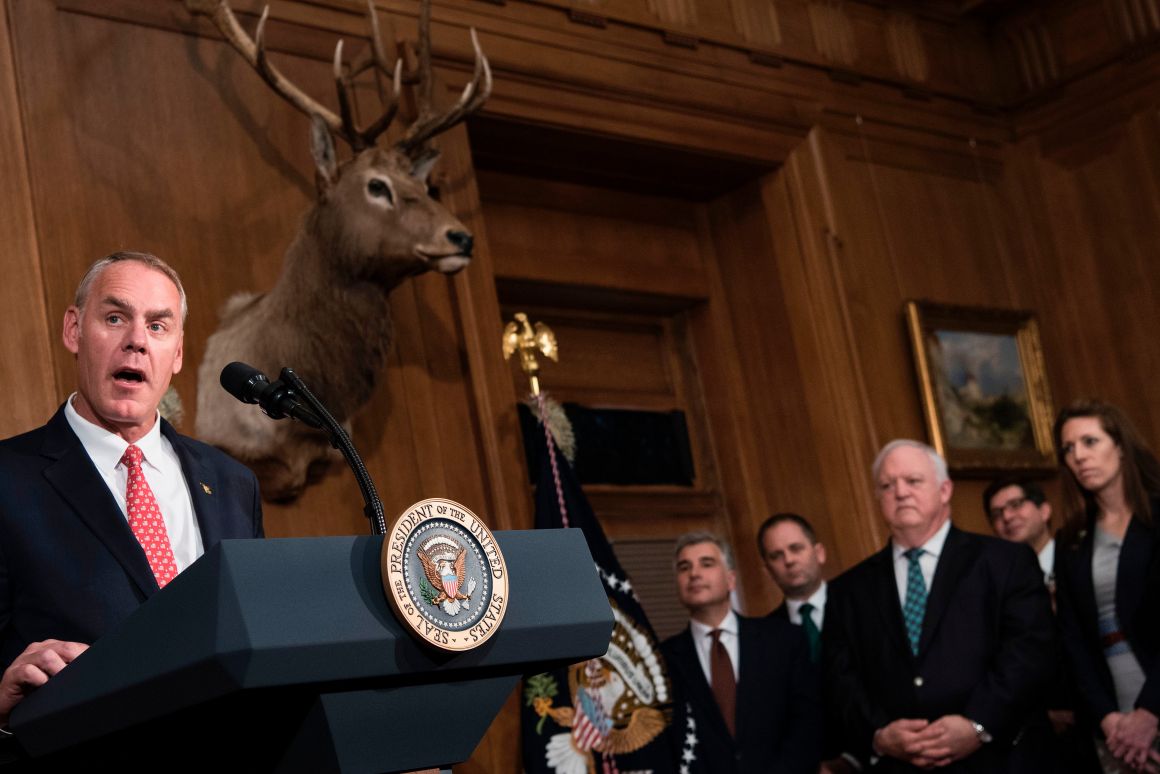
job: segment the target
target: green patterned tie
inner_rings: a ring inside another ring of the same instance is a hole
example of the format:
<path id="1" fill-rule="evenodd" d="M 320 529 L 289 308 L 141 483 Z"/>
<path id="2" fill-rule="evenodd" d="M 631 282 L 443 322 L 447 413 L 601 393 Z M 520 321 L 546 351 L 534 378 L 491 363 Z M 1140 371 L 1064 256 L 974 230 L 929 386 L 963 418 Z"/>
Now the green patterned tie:
<path id="1" fill-rule="evenodd" d="M 809 648 L 809 655 L 811 663 L 818 664 L 820 656 L 820 631 L 812 617 L 812 613 L 816 608 L 808 602 L 800 606 L 799 611 L 801 616 L 802 626 L 806 636 Z"/>
<path id="2" fill-rule="evenodd" d="M 927 592 L 919 561 L 920 556 L 926 552 L 921 548 L 911 548 L 903 553 L 908 562 L 906 597 L 903 609 L 903 614 L 912 653 L 917 656 L 920 641 L 927 597 Z"/>

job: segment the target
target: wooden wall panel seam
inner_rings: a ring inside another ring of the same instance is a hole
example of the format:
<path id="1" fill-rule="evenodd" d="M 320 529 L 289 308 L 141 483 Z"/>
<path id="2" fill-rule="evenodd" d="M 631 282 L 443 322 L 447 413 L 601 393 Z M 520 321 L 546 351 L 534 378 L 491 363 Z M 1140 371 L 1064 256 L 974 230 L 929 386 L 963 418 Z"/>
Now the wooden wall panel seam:
<path id="1" fill-rule="evenodd" d="M 850 354 L 849 365 L 855 390 L 865 425 L 866 437 L 870 443 L 870 448 L 877 448 L 881 443 L 871 410 L 865 375 L 858 353 L 857 339 L 848 303 L 848 293 L 843 277 L 842 256 L 842 244 L 829 189 L 829 179 L 826 175 L 824 136 L 823 131 L 814 131 L 808 140 L 810 151 L 815 163 L 820 185 L 827 203 L 827 217 L 829 234 L 825 236 L 826 256 L 829 261 L 829 271 L 834 287 L 833 292 L 838 302 L 837 306 L 844 335 L 845 352 Z M 896 266 L 895 279 L 901 288 L 901 280 Z M 857 458 L 859 465 L 864 462 L 859 454 Z M 878 210 L 881 215 L 880 202 Z"/>
<path id="2" fill-rule="evenodd" d="M 526 483 L 525 459 L 515 403 L 504 398 L 515 393 L 510 371 L 500 355 L 500 336 L 503 326 L 494 280 L 494 271 L 479 194 L 475 181 L 466 126 L 461 125 L 443 138 L 444 164 L 465 183 L 452 207 L 472 229 L 475 239 L 475 259 L 467 274 L 453 279 L 453 292 L 457 302 L 460 327 L 478 430 L 484 480 L 491 498 L 489 513 L 480 515 L 495 529 L 530 528 L 533 524 L 530 490 Z M 490 346 L 486 338 L 489 334 L 493 336 Z"/>
<path id="3" fill-rule="evenodd" d="M 741 36 L 732 39 L 706 32 L 702 26 L 695 30 L 695 38 L 699 47 L 756 54 L 776 57 L 784 66 L 827 74 L 834 63 L 819 51 L 815 56 L 810 56 L 805 47 L 755 45 Z M 879 84 L 902 92 L 913 85 L 912 81 L 886 68 L 876 68 L 863 65 L 857 71 L 858 75 L 867 82 Z M 663 24 L 650 23 L 646 20 L 634 20 L 604 13 L 608 23 L 603 29 L 618 28 L 653 33 L 663 40 L 667 30 Z M 941 89 L 930 89 L 930 95 L 957 102 L 971 102 L 972 98 Z M 512 5 L 558 6 L 561 12 L 566 12 L 567 8 L 547 0 L 510 0 Z"/>
<path id="4" fill-rule="evenodd" d="M 881 545 L 880 529 L 867 504 L 873 502 L 874 494 L 869 483 L 869 458 L 866 451 L 876 444 L 876 433 L 871 412 L 868 406 L 861 407 L 861 417 L 850 415 L 857 412 L 857 407 L 845 405 L 835 389 L 835 366 L 821 376 L 823 380 L 824 407 L 813 404 L 816 409 L 825 412 L 828 417 L 838 417 L 837 425 L 852 429 L 860 425 L 868 428 L 871 437 L 862 440 L 855 434 L 846 432 L 841 439 L 823 436 L 823 441 L 835 441 L 841 445 L 841 455 L 846 461 L 846 471 L 819 471 L 819 477 L 826 479 L 846 473 L 858 502 L 849 506 L 849 510 L 859 515 L 853 522 L 856 526 L 856 543 L 860 556 L 867 555 Z M 807 212 L 801 154 L 818 155 L 817 141 L 810 143 L 791 159 L 781 173 L 787 175 L 787 192 L 791 198 L 795 232 L 802 245 L 798 255 L 803 281 L 808 282 L 807 291 L 815 300 L 813 308 L 825 309 L 829 300 L 818 286 L 826 281 L 816 275 L 821 272 L 813 265 L 826 248 L 817 245 L 817 241 L 827 239 L 823 234 L 814 234 L 817 226 Z M 816 321 L 811 319 L 803 322 L 817 352 L 826 352 L 826 340 Z M 846 350 L 826 358 L 827 362 L 856 360 L 856 354 L 848 348 L 855 345 L 854 339 L 845 339 Z"/>
<path id="5" fill-rule="evenodd" d="M 725 501 L 725 512 L 730 528 L 730 541 L 737 553 L 744 555 L 748 553 L 756 527 L 769 511 L 756 463 L 758 454 L 753 433 L 754 426 L 748 401 L 755 398 L 744 389 L 742 359 L 736 342 L 746 338 L 736 333 L 726 310 L 727 298 L 718 268 L 718 260 L 713 249 L 707 211 L 700 207 L 698 214 L 700 241 L 704 252 L 706 277 L 709 288 L 709 299 L 706 314 L 709 320 L 708 327 L 716 338 L 721 360 L 720 366 L 728 397 L 728 409 L 721 413 L 727 425 L 709 433 L 713 448 L 713 459 L 720 461 L 722 457 L 717 447 L 719 438 L 736 446 L 735 455 L 740 464 L 734 474 L 738 479 L 736 485 L 728 486 L 724 470 L 718 474 Z M 742 583 L 749 579 L 739 572 L 739 590 L 748 603 L 751 614 L 756 612 L 754 605 L 761 601 L 760 584 Z M 741 500 L 744 510 L 728 506 L 730 500 Z M 697 349 L 693 348 L 693 357 L 699 359 Z"/>
<path id="6" fill-rule="evenodd" d="M 36 184 L 32 171 L 29 144 L 29 116 L 18 48 L 20 43 L 12 6 L 16 0 L 6 0 L 0 10 L 4 17 L 0 21 L 0 53 L 5 63 L 0 65 L 0 76 L 4 81 L 0 102 L 9 101 L 12 107 L 6 119 L 14 124 L 15 131 L 11 134 L 16 146 L 11 158 L 16 169 L 6 175 L 8 184 L 14 183 L 19 190 L 8 193 L 15 201 L 6 208 L 10 217 L 17 213 L 20 220 L 25 221 L 22 237 L 5 235 L 5 249 L 16 249 L 23 260 L 28 261 L 29 281 L 36 282 L 36 293 L 20 293 L 23 301 L 34 300 L 25 320 L 36 329 L 27 337 L 22 339 L 19 360 L 43 359 L 51 368 L 51 376 L 39 385 L 34 382 L 30 374 L 25 376 L 34 393 L 43 393 L 37 397 L 30 396 L 26 412 L 13 406 L 10 414 L 18 415 L 30 425 L 10 428 L 15 432 L 29 429 L 47 418 L 58 405 L 58 396 L 63 396 L 72 382 L 72 376 L 61 371 L 54 356 L 61 322 L 50 317 L 51 303 L 43 271 L 43 257 L 38 214 L 35 207 L 34 188 Z M 44 347 L 41 352 L 29 351 L 29 344 Z M 16 290 L 9 274 L 9 290 Z"/>
<path id="7" fill-rule="evenodd" d="M 578 77 L 593 68 L 575 66 L 545 70 L 542 58 L 524 53 L 503 57 L 504 43 L 545 50 L 549 42 L 544 36 L 527 33 L 517 24 L 496 18 L 492 27 L 479 26 L 485 34 L 484 48 L 490 52 L 499 87 L 488 112 L 493 113 L 508 97 L 505 91 L 517 83 L 542 84 L 571 91 L 580 96 L 587 90 L 605 97 L 645 106 L 651 103 L 671 105 L 687 100 L 683 110 L 703 110 L 719 114 L 724 105 L 699 105 L 694 96 L 711 92 L 697 83 L 762 93 L 761 100 L 748 100 L 749 104 L 769 106 L 781 103 L 772 113 L 752 112 L 747 119 L 752 126 L 774 127 L 803 136 L 821 94 L 831 93 L 826 103 L 840 102 L 861 94 L 875 104 L 884 100 L 910 115 L 910 122 L 920 126 L 939 122 L 948 105 L 926 105 L 892 95 L 890 88 L 883 91 L 869 81 L 846 94 L 836 92 L 825 73 L 802 74 L 780 73 L 778 78 L 769 78 L 769 68 L 758 67 L 742 57 L 735 62 L 719 61 L 711 57 L 691 58 L 688 54 L 674 55 L 668 48 L 635 50 L 620 43 L 609 43 L 551 28 L 553 39 L 551 62 L 560 62 L 562 53 L 588 57 L 604 68 L 610 61 L 637 71 L 651 71 L 663 78 L 688 80 L 684 86 L 654 93 L 646 89 L 625 87 L 635 82 L 652 82 L 655 78 L 622 75 L 602 80 Z M 453 69 L 466 67 L 471 55 L 464 35 L 436 51 L 441 65 Z M 308 9 L 284 14 L 288 23 L 324 30 L 335 26 L 318 20 L 316 13 Z M 971 112 L 971 103 L 964 102 L 959 107 L 963 120 L 995 121 Z M 447 15 L 461 27 L 475 19 L 471 12 L 452 11 Z M 741 104 L 734 99 L 730 122 L 737 123 Z M 168 25 L 188 35 L 192 25 Z M 74 5 L 88 6 L 92 0 L 69 0 Z M 105 11 L 103 15 L 110 18 L 127 15 Z M 130 5 L 134 0 L 119 0 Z"/>

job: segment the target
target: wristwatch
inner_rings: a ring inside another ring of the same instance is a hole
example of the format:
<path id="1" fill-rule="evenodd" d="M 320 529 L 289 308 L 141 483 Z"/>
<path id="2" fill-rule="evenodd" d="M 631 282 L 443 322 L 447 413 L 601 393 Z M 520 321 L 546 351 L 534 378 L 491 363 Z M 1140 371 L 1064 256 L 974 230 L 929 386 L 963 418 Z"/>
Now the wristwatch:
<path id="1" fill-rule="evenodd" d="M 970 722 L 980 743 L 985 744 L 990 743 L 993 739 L 993 738 L 983 725 L 972 720 Z"/>

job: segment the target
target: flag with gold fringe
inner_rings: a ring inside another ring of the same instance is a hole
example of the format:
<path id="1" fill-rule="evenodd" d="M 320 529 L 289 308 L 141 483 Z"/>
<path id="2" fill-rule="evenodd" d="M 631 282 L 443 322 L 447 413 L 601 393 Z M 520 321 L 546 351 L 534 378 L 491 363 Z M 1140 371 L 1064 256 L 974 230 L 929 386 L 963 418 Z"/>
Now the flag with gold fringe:
<path id="1" fill-rule="evenodd" d="M 523 687 L 522 726 L 524 770 L 529 774 L 645 774 L 667 774 L 674 771 L 671 729 L 671 686 L 655 635 L 628 578 L 617 559 L 568 462 L 557 448 L 543 420 L 548 414 L 546 398 L 541 394 L 535 399 L 541 422 L 535 441 L 538 470 L 536 489 L 536 528 L 574 527 L 583 531 L 613 611 L 614 627 L 606 655 L 562 669 L 526 677 Z"/>

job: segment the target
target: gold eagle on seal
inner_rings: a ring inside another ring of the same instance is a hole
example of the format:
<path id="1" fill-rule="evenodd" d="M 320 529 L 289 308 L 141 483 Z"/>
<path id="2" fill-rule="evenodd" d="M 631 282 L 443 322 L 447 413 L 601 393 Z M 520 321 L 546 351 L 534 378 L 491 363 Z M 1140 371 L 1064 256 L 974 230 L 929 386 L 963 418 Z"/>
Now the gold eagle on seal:
<path id="1" fill-rule="evenodd" d="M 439 535 L 424 542 L 417 551 L 427 580 L 437 594 L 431 601 L 432 605 L 453 608 L 447 612 L 458 612 L 459 603 L 464 603 L 468 600 L 473 589 L 466 586 L 466 549 L 450 537 Z"/>

